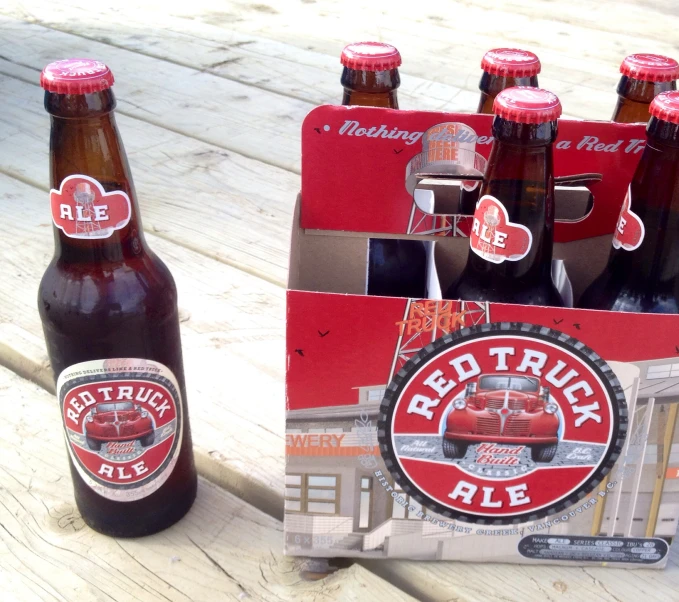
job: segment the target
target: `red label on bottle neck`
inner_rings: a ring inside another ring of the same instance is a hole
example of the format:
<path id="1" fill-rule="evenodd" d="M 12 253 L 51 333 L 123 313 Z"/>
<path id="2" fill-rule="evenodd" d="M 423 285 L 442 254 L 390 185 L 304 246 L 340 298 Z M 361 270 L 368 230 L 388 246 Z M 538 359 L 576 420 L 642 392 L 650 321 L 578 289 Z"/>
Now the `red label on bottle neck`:
<path id="1" fill-rule="evenodd" d="M 56 227 L 63 231 L 65 235 L 71 238 L 88 239 L 100 239 L 110 237 L 115 231 L 123 228 L 129 223 L 131 216 L 131 204 L 129 196 L 123 191 L 106 192 L 98 181 L 86 175 L 71 175 L 63 180 L 59 190 L 51 189 L 50 194 L 50 202 L 53 221 Z"/>
<path id="2" fill-rule="evenodd" d="M 532 243 L 532 232 L 523 225 L 509 221 L 508 214 L 503 204 L 493 196 L 484 195 L 478 203 L 474 215 L 470 237 L 470 247 L 472 251 L 482 258 L 493 263 L 499 264 L 505 261 L 518 261 L 524 258 L 530 250 Z"/>
<path id="3" fill-rule="evenodd" d="M 645 234 L 645 227 L 640 217 L 631 210 L 631 186 L 630 186 L 622 206 L 619 218 L 616 226 L 612 243 L 614 248 L 628 251 L 632 251 L 638 248 L 643 241 Z"/>

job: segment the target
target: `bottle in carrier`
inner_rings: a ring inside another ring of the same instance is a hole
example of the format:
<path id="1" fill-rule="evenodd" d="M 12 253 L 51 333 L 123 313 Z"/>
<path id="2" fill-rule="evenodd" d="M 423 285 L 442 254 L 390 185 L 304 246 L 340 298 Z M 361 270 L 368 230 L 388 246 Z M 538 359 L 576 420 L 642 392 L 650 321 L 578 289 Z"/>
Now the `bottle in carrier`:
<path id="1" fill-rule="evenodd" d="M 398 109 L 397 90 L 400 84 L 399 69 L 401 58 L 397 49 L 392 45 L 376 42 L 361 42 L 347 45 L 342 51 L 341 62 L 344 67 L 341 79 L 344 92 L 342 105 L 357 105 Z M 369 239 L 367 290 L 368 295 L 422 298 L 426 295 L 427 260 L 424 242 L 413 240 L 383 239 Z"/>
<path id="2" fill-rule="evenodd" d="M 99 532 L 112 536 L 133 537 L 154 533 L 175 523 L 189 510 L 196 496 L 197 479 L 192 450 L 183 371 L 176 288 L 168 268 L 149 248 L 145 240 L 129 168 L 114 116 L 113 75 L 106 65 L 95 60 L 75 59 L 52 63 L 43 70 L 40 83 L 45 90 L 45 106 L 51 118 L 50 155 L 50 203 L 54 227 L 55 253 L 40 283 L 38 301 L 48 352 L 56 382 L 77 506 L 86 523 Z"/>
<path id="3" fill-rule="evenodd" d="M 612 118 L 613 122 L 626 123 L 646 122 L 650 119 L 649 108 L 654 98 L 660 93 L 676 89 L 676 81 L 679 77 L 679 63 L 672 58 L 653 54 L 633 54 L 625 58 L 620 66 L 621 78 L 617 87 L 618 99 Z"/>
<path id="4" fill-rule="evenodd" d="M 508 88 L 520 86 L 538 88 L 538 76 L 541 69 L 540 61 L 534 53 L 525 50 L 506 48 L 499 48 L 488 51 L 484 56 L 481 63 L 481 67 L 483 71 L 479 86 L 481 94 L 477 112 L 484 114 L 493 114 L 493 104 L 497 95 L 502 91 Z M 480 186 L 469 190 L 462 186 L 460 193 L 459 213 L 466 215 L 473 215 L 479 198 Z"/>
<path id="5" fill-rule="evenodd" d="M 493 104 L 496 96 L 502 91 L 508 88 L 520 86 L 538 88 L 538 75 L 541 70 L 541 65 L 537 56 L 532 52 L 520 49 L 499 48 L 488 51 L 484 56 L 481 63 L 481 67 L 483 71 L 479 86 L 481 96 L 477 112 L 484 114 L 493 114 Z"/>
<path id="6" fill-rule="evenodd" d="M 557 135 L 557 119 L 561 113 L 561 106 L 557 97 L 549 91 L 527 87 L 515 87 L 500 92 L 494 102 L 495 117 L 492 128 L 494 139 L 480 195 L 473 219 L 468 260 L 462 273 L 443 296 L 449 299 L 514 303 L 530 305 L 562 306 L 563 302 L 553 282 L 551 274 L 554 214 L 553 144 Z"/>
<path id="7" fill-rule="evenodd" d="M 604 272 L 587 288 L 578 305 L 583 308 L 650 313 L 679 313 L 679 91 L 659 93 L 650 105 L 651 118 L 647 127 L 647 142 L 624 201 L 614 233 L 609 259 Z"/>

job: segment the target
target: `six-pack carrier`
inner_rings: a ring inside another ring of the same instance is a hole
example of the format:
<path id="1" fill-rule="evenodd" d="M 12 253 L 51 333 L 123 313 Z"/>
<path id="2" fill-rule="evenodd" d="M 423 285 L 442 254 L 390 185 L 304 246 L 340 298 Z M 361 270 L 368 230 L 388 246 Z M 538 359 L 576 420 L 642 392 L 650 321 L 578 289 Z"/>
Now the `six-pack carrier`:
<path id="1" fill-rule="evenodd" d="M 287 553 L 301 555 L 575 564 L 660 568 L 665 565 L 679 515 L 679 452 L 675 430 L 679 397 L 679 316 L 576 310 L 571 306 L 605 265 L 625 194 L 645 142 L 644 125 L 560 120 L 553 155 L 557 183 L 553 282 L 568 307 L 546 307 L 443 299 L 441 293 L 457 278 L 467 259 L 473 217 L 459 213 L 460 202 L 475 194 L 491 147 L 491 116 L 323 106 L 308 114 L 302 129 L 302 185 L 293 226 L 287 317 L 287 406 L 285 524 Z M 426 298 L 366 296 L 368 246 L 370 238 L 423 240 L 428 257 Z M 510 224 L 490 206 L 483 235 L 490 254 Z"/>

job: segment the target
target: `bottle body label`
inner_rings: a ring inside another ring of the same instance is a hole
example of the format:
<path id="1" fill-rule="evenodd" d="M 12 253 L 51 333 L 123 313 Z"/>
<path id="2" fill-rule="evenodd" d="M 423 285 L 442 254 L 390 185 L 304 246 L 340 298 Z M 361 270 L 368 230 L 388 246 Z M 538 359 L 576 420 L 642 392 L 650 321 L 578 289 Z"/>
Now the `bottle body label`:
<path id="1" fill-rule="evenodd" d="M 621 210 L 612 241 L 612 244 L 615 249 L 622 249 L 628 251 L 632 251 L 638 248 L 643 241 L 645 234 L 645 227 L 642 220 L 631 209 L 631 186 L 630 186 L 622 206 Z"/>
<path id="2" fill-rule="evenodd" d="M 83 362 L 69 367 L 60 374 L 57 383 L 57 393 L 64 426 L 68 451 L 79 474 L 95 492 L 111 500 L 123 502 L 139 500 L 153 493 L 165 483 L 175 467 L 180 451 L 183 429 L 181 395 L 176 377 L 169 368 L 160 363 L 138 358 L 118 358 Z"/>
<path id="3" fill-rule="evenodd" d="M 498 264 L 508 261 L 518 261 L 524 258 L 530 250 L 533 238 L 530 230 L 521 224 L 510 222 L 507 211 L 501 201 L 490 195 L 484 195 L 477 204 L 473 219 L 470 235 L 470 248 L 477 255 L 487 261 Z"/>
<path id="4" fill-rule="evenodd" d="M 110 237 L 115 231 L 123 228 L 129 223 L 131 216 L 131 204 L 129 196 L 124 191 L 105 192 L 101 184 L 93 178 L 83 175 L 71 175 L 63 180 L 59 190 L 51 189 L 50 194 L 50 205 L 54 225 L 71 238 L 88 239 L 101 239 Z"/>

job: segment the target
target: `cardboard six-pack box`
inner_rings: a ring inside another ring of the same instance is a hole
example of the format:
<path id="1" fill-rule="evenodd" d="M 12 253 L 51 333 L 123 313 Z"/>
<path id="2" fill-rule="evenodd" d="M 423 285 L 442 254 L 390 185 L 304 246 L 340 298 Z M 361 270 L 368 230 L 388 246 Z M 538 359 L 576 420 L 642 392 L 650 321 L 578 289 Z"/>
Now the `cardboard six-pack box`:
<path id="1" fill-rule="evenodd" d="M 440 297 L 466 263 L 472 217 L 456 214 L 460 194 L 474 194 L 491 148 L 491 116 L 323 106 L 308 114 L 302 130 L 302 188 L 294 218 L 287 309 L 287 392 L 285 510 L 286 552 L 295 555 L 570 564 L 660 568 L 665 565 L 679 515 L 679 451 L 675 427 L 679 397 L 679 315 L 640 314 L 444 300 Z M 558 179 L 553 276 L 565 299 L 572 303 L 605 266 L 624 196 L 645 143 L 644 126 L 561 120 L 553 157 Z M 408 238 L 425 242 L 429 258 L 427 299 L 365 296 L 369 238 Z"/>

